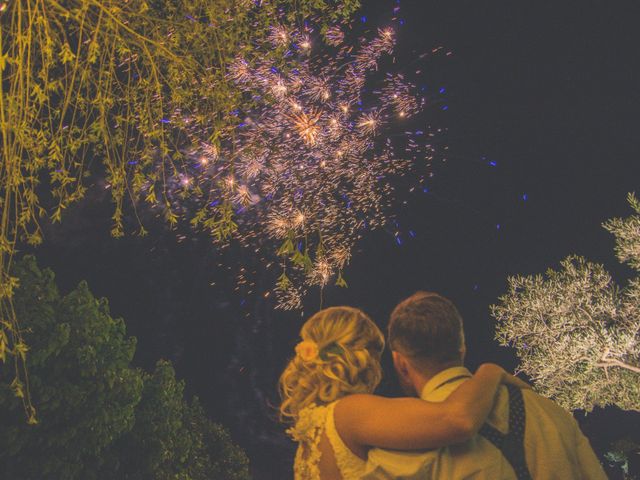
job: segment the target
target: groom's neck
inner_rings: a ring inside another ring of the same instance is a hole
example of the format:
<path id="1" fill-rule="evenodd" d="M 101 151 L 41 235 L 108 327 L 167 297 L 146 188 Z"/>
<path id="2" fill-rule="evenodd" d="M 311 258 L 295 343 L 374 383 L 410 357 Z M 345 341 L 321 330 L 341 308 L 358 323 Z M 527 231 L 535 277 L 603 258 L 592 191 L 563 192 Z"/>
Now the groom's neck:
<path id="1" fill-rule="evenodd" d="M 461 360 L 457 360 L 449 362 L 436 364 L 429 362 L 422 362 L 419 366 L 417 365 L 414 371 L 413 380 L 413 384 L 418 397 L 420 396 L 424 387 L 434 376 L 447 369 L 458 366 L 462 366 L 463 364 Z"/>

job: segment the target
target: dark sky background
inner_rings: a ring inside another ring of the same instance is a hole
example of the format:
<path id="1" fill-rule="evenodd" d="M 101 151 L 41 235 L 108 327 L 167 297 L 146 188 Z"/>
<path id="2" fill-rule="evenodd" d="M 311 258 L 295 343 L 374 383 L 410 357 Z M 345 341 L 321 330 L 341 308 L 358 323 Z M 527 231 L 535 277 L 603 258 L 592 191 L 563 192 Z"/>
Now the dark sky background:
<path id="1" fill-rule="evenodd" d="M 429 115 L 429 122 L 448 128 L 446 160 L 435 163 L 428 193 L 415 193 L 397 213 L 403 229 L 415 231 L 415 237 L 403 236 L 401 246 L 390 232 L 376 231 L 363 240 L 345 274 L 349 289 L 328 288 L 324 293 L 324 305 L 349 304 L 363 308 L 384 328 L 389 313 L 398 301 L 419 289 L 435 290 L 454 300 L 466 320 L 469 366 L 492 360 L 512 369 L 516 364 L 513 352 L 496 344 L 489 308 L 505 290 L 508 275 L 542 273 L 573 252 L 605 264 L 621 284 L 632 274 L 615 260 L 613 238 L 599 226 L 608 218 L 630 214 L 625 194 L 639 189 L 640 129 L 640 12 L 632 1 L 533 2 L 503 1 L 403 1 L 399 15 L 398 62 L 424 69 L 427 95 L 445 88 Z M 172 360 L 189 393 L 200 396 L 212 417 L 231 428 L 234 438 L 248 451 L 257 479 L 289 479 L 293 449 L 275 421 L 276 380 L 293 348 L 303 318 L 297 313 L 274 312 L 267 301 L 235 292 L 231 272 L 243 263 L 256 264 L 249 254 L 232 247 L 217 253 L 206 238 L 194 237 L 179 242 L 174 234 L 154 224 L 149 238 L 109 239 L 110 204 L 98 192 L 71 210 L 60 228 L 50 229 L 45 244 L 36 251 L 40 264 L 54 269 L 63 292 L 85 278 L 96 295 L 109 298 L 113 315 L 124 317 L 130 333 L 138 338 L 137 364 L 150 370 L 160 357 Z M 609 409 L 579 418 L 597 451 L 614 439 L 640 432 L 640 415 Z M 394 1 L 366 1 L 359 16 L 366 16 L 365 28 L 389 25 Z M 441 45 L 454 53 L 444 61 L 420 61 L 419 55 Z M 305 306 L 305 318 L 319 307 L 319 292 L 312 292 Z M 396 393 L 390 370 L 381 392 Z M 271 279 L 258 276 L 259 292 L 269 288 Z"/>

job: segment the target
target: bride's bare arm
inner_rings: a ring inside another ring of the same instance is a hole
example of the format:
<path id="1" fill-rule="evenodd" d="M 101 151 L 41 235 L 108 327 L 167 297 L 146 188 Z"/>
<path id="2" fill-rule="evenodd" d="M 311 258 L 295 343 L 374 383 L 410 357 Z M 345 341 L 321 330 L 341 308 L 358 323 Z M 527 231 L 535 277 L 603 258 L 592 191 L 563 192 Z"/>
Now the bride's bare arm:
<path id="1" fill-rule="evenodd" d="M 485 364 L 480 367 L 472 378 L 465 382 L 442 403 L 429 402 L 414 398 L 389 398 L 363 394 L 347 396 L 339 401 L 335 409 L 336 428 L 349 447 L 376 447 L 406 450 L 433 448 L 469 440 L 477 432 L 486 419 L 492 408 L 500 382 L 518 383 L 500 367 L 492 364 Z"/>

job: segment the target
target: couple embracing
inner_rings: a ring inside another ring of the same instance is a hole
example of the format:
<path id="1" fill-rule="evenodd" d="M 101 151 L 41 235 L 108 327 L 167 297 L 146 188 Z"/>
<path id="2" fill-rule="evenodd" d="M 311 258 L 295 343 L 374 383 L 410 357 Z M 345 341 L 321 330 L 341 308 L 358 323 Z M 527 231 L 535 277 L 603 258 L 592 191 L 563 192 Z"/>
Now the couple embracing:
<path id="1" fill-rule="evenodd" d="M 605 475 L 592 449 L 571 415 L 551 401 L 532 392 L 528 385 L 493 364 L 482 364 L 473 375 L 463 366 L 465 343 L 461 315 L 450 301 L 436 293 L 418 292 L 399 304 L 390 315 L 388 340 L 399 381 L 409 397 L 391 399 L 372 394 L 382 377 L 380 361 L 385 342 L 383 335 L 374 322 L 361 310 L 349 307 L 332 307 L 316 313 L 302 327 L 295 355 L 280 377 L 281 418 L 292 425 L 288 432 L 298 445 L 294 466 L 295 480 L 453 479 L 495 480 L 510 479 L 606 479 Z"/>

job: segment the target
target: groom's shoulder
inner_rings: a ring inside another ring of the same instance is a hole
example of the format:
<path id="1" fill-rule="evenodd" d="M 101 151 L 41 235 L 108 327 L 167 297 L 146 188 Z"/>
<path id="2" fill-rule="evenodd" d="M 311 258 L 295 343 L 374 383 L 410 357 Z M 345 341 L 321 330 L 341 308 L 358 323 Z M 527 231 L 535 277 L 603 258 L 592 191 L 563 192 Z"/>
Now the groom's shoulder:
<path id="1" fill-rule="evenodd" d="M 567 410 L 551 399 L 537 393 L 532 390 L 523 390 L 523 396 L 525 404 L 525 410 L 528 417 L 532 417 L 538 420 L 547 418 L 559 428 L 574 429 L 577 424 L 572 414 Z"/>
<path id="2" fill-rule="evenodd" d="M 525 406 L 529 407 L 542 409 L 562 415 L 567 415 L 572 416 L 569 412 L 553 400 L 538 393 L 531 389 L 522 389 L 523 397 L 525 402 Z"/>

